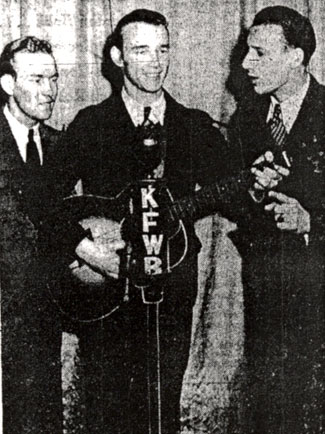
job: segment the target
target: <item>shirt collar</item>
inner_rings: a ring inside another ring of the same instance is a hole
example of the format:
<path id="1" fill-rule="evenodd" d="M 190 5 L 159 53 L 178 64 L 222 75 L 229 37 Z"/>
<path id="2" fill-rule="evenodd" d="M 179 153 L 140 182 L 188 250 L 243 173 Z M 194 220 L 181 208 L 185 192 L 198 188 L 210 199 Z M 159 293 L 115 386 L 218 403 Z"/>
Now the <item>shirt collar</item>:
<path id="1" fill-rule="evenodd" d="M 144 120 L 144 105 L 140 104 L 127 93 L 124 87 L 123 87 L 121 95 L 127 110 L 131 118 L 134 125 L 137 126 L 142 124 Z M 164 91 L 161 96 L 155 101 L 150 105 L 151 109 L 150 113 L 149 118 L 153 123 L 160 123 L 162 126 L 164 123 L 164 118 L 166 107 L 166 101 Z"/>
<path id="2" fill-rule="evenodd" d="M 4 107 L 3 112 L 7 120 L 10 127 L 12 133 L 16 142 L 21 156 L 24 162 L 26 162 L 26 153 L 27 149 L 28 137 L 29 128 L 17 120 L 12 114 L 9 109 L 7 103 Z M 37 146 L 40 157 L 41 164 L 43 164 L 43 156 L 41 142 L 39 127 L 39 122 L 32 128 L 34 131 L 34 140 Z"/>
<path id="3" fill-rule="evenodd" d="M 272 94 L 270 108 L 268 113 L 267 122 L 272 118 L 275 106 L 278 104 L 280 104 L 283 120 L 283 122 L 287 132 L 290 132 L 291 129 L 298 116 L 300 109 L 308 91 L 310 84 L 310 76 L 308 73 L 307 79 L 303 86 L 294 94 L 285 100 L 280 103 Z"/>

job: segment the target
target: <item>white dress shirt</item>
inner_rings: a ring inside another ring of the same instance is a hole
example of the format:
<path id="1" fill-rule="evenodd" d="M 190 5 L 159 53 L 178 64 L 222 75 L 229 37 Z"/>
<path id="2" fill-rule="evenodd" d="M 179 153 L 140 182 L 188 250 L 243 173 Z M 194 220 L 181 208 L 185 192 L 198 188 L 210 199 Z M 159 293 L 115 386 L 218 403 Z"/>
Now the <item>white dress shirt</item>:
<path id="1" fill-rule="evenodd" d="M 7 105 L 5 105 L 3 111 L 6 118 L 9 124 L 10 128 L 15 140 L 18 147 L 19 152 L 24 162 L 26 163 L 27 153 L 28 133 L 30 129 L 17 120 L 11 113 Z M 43 164 L 43 154 L 39 129 L 39 123 L 32 128 L 34 131 L 34 140 L 36 144 L 38 151 L 40 159 L 41 165 Z"/>
<path id="2" fill-rule="evenodd" d="M 278 104 L 280 104 L 282 115 L 284 127 L 289 134 L 293 125 L 297 118 L 303 102 L 307 93 L 310 83 L 310 77 L 309 73 L 306 82 L 296 93 L 280 103 L 273 95 L 271 97 L 271 101 L 269 110 L 266 122 L 268 123 L 271 118 L 272 118 L 275 106 Z"/>
<path id="3" fill-rule="evenodd" d="M 134 125 L 137 126 L 142 124 L 144 120 L 144 107 L 149 107 L 149 105 L 145 106 L 139 103 L 130 96 L 123 87 L 121 95 L 127 110 L 131 118 Z M 164 119 L 166 107 L 166 102 L 164 93 L 157 99 L 157 100 L 150 104 L 151 110 L 149 116 L 149 120 L 153 122 L 154 124 L 159 123 L 162 125 L 164 124 Z"/>

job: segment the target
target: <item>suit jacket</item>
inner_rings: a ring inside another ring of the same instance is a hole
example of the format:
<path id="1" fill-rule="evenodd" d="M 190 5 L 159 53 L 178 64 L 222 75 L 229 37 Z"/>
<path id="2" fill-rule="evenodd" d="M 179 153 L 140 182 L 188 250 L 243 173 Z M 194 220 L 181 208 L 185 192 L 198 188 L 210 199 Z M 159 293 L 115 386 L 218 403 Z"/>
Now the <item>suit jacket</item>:
<path id="1" fill-rule="evenodd" d="M 66 149 L 62 151 L 69 155 L 61 159 L 67 161 L 67 166 L 64 170 L 72 175 L 66 188 L 66 195 L 70 192 L 78 179 L 82 179 L 84 193 L 114 197 L 132 182 L 143 179 L 146 168 L 137 152 L 136 135 L 136 130 L 129 115 L 120 95 L 112 94 L 109 98 L 97 105 L 92 106 L 80 111 L 68 129 L 65 139 Z M 196 184 L 203 185 L 215 181 L 218 176 L 223 177 L 225 166 L 223 158 L 225 145 L 225 141 L 219 130 L 212 125 L 213 121 L 207 114 L 199 110 L 189 109 L 178 103 L 166 92 L 166 110 L 164 124 L 164 133 L 166 142 L 165 179 L 174 199 L 194 193 Z M 193 223 L 188 223 L 187 230 L 190 240 L 187 258 L 195 258 L 200 246 L 199 242 L 194 232 Z M 194 288 L 190 291 L 192 299 L 196 297 L 196 282 Z M 210 212 L 205 210 L 206 215 Z"/>
<path id="2" fill-rule="evenodd" d="M 325 109 L 325 87 L 320 85 L 312 76 L 310 86 L 301 108 L 301 109 L 286 141 L 285 148 L 291 162 L 290 175 L 280 183 L 277 190 L 295 198 L 310 212 L 312 228 L 310 233 L 311 245 L 320 247 L 324 240 L 325 235 L 324 231 L 325 225 L 324 166 L 325 162 L 324 151 L 325 125 L 324 119 Z M 268 96 L 255 96 L 254 100 L 243 100 L 231 122 L 230 135 L 232 143 L 235 148 L 234 153 L 237 157 L 237 167 L 250 167 L 256 158 L 266 151 L 271 150 L 279 154 L 278 150 L 274 149 L 270 133 L 266 125 L 266 121 L 270 100 Z M 254 220 L 259 231 L 250 231 L 256 235 L 263 232 L 263 238 L 268 232 L 273 238 L 280 234 L 274 224 L 268 225 L 265 233 L 256 215 L 266 223 L 266 215 L 263 211 L 264 204 L 258 208 L 247 195 L 242 202 L 246 207 L 248 214 L 245 218 L 240 220 L 244 225 L 248 218 L 250 226 Z M 281 165 L 285 165 L 283 160 L 278 155 L 277 160 Z"/>
<path id="3" fill-rule="evenodd" d="M 58 317 L 53 309 L 45 288 L 46 275 L 44 254 L 46 250 L 41 233 L 46 214 L 49 210 L 54 196 L 51 174 L 55 171 L 52 165 L 54 149 L 58 139 L 59 132 L 48 126 L 41 124 L 40 131 L 43 151 L 44 163 L 41 169 L 32 175 L 27 169 L 21 157 L 7 121 L 1 109 L 0 117 L 0 256 L 2 343 L 3 401 L 4 413 L 4 432 L 29 432 L 60 432 L 62 420 L 61 404 L 60 357 L 61 330 Z"/>
<path id="4" fill-rule="evenodd" d="M 311 83 L 296 120 L 283 148 L 291 162 L 290 175 L 279 183 L 277 190 L 298 200 L 311 216 L 311 228 L 308 247 L 302 235 L 281 231 L 276 227 L 273 215 L 264 211 L 266 200 L 259 204 L 253 201 L 248 193 L 240 198 L 234 207 L 233 216 L 239 226 L 232 236 L 242 256 L 245 312 L 246 356 L 249 363 L 252 383 L 245 387 L 251 396 L 248 411 L 250 416 L 249 428 L 255 425 L 256 432 L 275 433 L 282 429 L 286 432 L 317 432 L 322 410 L 323 355 L 322 350 L 324 331 L 324 246 L 325 187 L 324 183 L 325 169 L 325 89 L 312 76 Z M 270 103 L 269 96 L 255 96 L 253 100 L 243 100 L 231 122 L 230 136 L 237 161 L 235 171 L 244 167 L 249 168 L 257 157 L 268 150 L 274 150 L 278 164 L 284 165 L 281 154 L 273 143 L 266 121 Z M 304 431 L 304 425 L 310 428 Z M 269 405 L 265 406 L 266 398 Z"/>

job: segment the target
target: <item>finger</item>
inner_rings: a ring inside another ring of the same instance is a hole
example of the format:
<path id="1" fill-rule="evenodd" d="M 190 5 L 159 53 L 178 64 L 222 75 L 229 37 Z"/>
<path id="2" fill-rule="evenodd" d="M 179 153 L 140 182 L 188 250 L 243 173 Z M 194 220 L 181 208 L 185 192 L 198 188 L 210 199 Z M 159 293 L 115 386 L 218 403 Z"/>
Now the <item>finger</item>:
<path id="1" fill-rule="evenodd" d="M 288 196 L 282 193 L 273 191 L 271 191 L 267 194 L 269 194 L 269 197 L 273 197 L 277 199 L 279 202 L 286 203 L 291 203 L 291 204 L 296 202 L 296 200 L 295 199 Z"/>
<path id="2" fill-rule="evenodd" d="M 261 176 L 263 177 L 258 177 L 256 180 L 256 182 L 265 188 L 272 188 L 276 186 L 281 179 L 282 178 L 273 179 L 269 177 Z"/>
<path id="3" fill-rule="evenodd" d="M 277 228 L 282 229 L 280 230 L 290 231 L 295 230 L 295 229 L 290 222 L 282 221 L 284 222 L 279 222 L 276 224 Z"/>
<path id="4" fill-rule="evenodd" d="M 256 181 L 253 186 L 255 188 L 253 189 L 260 190 L 265 190 L 265 188 L 258 183 Z"/>
<path id="5" fill-rule="evenodd" d="M 258 165 L 266 161 L 265 158 L 265 154 L 262 155 L 256 159 L 253 163 L 253 166 Z"/>
<path id="6" fill-rule="evenodd" d="M 290 174 L 290 171 L 286 168 L 285 168 L 282 166 L 275 164 L 274 167 L 279 174 L 286 177 Z"/>
<path id="7" fill-rule="evenodd" d="M 279 180 L 281 178 L 281 174 L 276 170 L 272 168 L 266 167 L 265 169 L 264 167 L 263 175 L 271 179 Z"/>
<path id="8" fill-rule="evenodd" d="M 279 213 L 280 214 L 276 214 L 275 213 L 274 218 L 276 222 L 282 222 L 280 223 L 284 222 L 284 215 Z"/>
<path id="9" fill-rule="evenodd" d="M 277 205 L 276 202 L 272 202 L 272 203 L 266 205 L 264 208 L 266 211 L 270 211 L 274 210 L 275 206 Z"/>
<path id="10" fill-rule="evenodd" d="M 255 167 L 252 167 L 251 169 L 251 173 L 252 173 L 257 177 L 262 177 L 263 175 L 263 171 L 260 170 Z"/>
<path id="11" fill-rule="evenodd" d="M 114 240 L 116 241 L 111 241 L 109 242 L 105 245 L 106 249 L 113 252 L 124 249 L 126 244 L 125 243 L 123 240 L 117 241 L 119 240 Z"/>
<path id="12" fill-rule="evenodd" d="M 264 155 L 265 161 L 269 162 L 267 163 L 272 163 L 274 160 L 274 156 L 272 152 L 270 151 L 266 151 Z"/>
<path id="13" fill-rule="evenodd" d="M 72 270 L 79 267 L 79 262 L 77 259 L 75 260 L 71 263 L 69 265 L 70 270 Z"/>

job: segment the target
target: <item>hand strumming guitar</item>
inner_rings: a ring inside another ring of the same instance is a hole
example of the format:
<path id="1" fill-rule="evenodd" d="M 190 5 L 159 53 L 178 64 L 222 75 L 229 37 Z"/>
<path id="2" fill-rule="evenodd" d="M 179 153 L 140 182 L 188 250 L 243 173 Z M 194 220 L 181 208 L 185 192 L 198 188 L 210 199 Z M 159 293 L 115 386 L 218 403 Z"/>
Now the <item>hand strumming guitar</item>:
<path id="1" fill-rule="evenodd" d="M 75 252 L 78 258 L 74 262 L 69 265 L 73 276 L 82 282 L 88 284 L 100 284 L 104 283 L 107 276 L 116 279 L 119 277 L 119 273 L 120 259 L 118 251 L 124 248 L 125 244 L 121 237 L 120 223 L 103 217 L 90 217 L 79 222 L 84 229 L 90 229 L 93 237 L 93 241 L 86 237 L 80 242 L 76 248 Z"/>

